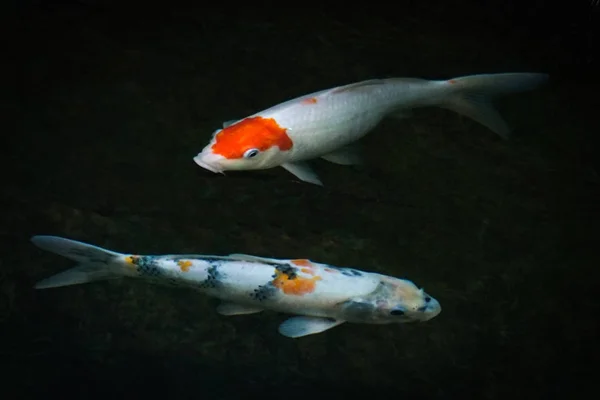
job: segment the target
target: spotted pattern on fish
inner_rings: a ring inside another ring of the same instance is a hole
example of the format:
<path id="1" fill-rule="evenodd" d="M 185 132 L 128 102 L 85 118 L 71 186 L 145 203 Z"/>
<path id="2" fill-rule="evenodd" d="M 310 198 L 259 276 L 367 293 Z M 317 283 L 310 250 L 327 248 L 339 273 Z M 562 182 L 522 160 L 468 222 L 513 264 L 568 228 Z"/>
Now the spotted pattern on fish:
<path id="1" fill-rule="evenodd" d="M 342 268 L 341 271 L 343 275 L 349 276 L 353 276 L 358 277 L 363 276 L 363 273 L 355 269 L 349 268 Z"/>
<path id="2" fill-rule="evenodd" d="M 250 295 L 250 297 L 260 302 L 267 300 L 271 298 L 276 294 L 278 290 L 277 286 L 273 282 L 275 281 L 270 281 L 262 285 L 261 285 L 253 291 Z M 271 277 L 275 280 L 282 274 L 286 275 L 290 279 L 295 279 L 297 276 L 297 269 L 287 264 L 274 264 L 275 272 Z"/>
<path id="3" fill-rule="evenodd" d="M 199 287 L 205 289 L 212 289 L 216 288 L 220 285 L 222 276 L 221 272 L 218 269 L 221 263 L 217 262 L 212 262 L 210 267 L 207 269 L 208 277 L 204 281 L 200 283 Z"/>
<path id="4" fill-rule="evenodd" d="M 301 296 L 315 291 L 316 286 L 316 282 L 323 279 L 319 276 L 314 276 L 311 278 L 306 278 L 299 276 L 292 278 L 285 274 L 278 271 L 276 271 L 276 278 L 271 282 L 274 286 L 281 290 L 284 294 L 289 295 Z"/>
<path id="5" fill-rule="evenodd" d="M 126 259 L 128 263 L 130 263 L 136 266 L 136 269 L 139 274 L 146 277 L 159 277 L 163 275 L 163 271 L 155 264 L 155 256 L 130 256 Z"/>
<path id="6" fill-rule="evenodd" d="M 193 264 L 190 260 L 186 260 L 182 259 L 177 262 L 178 266 L 179 266 L 181 271 L 184 272 L 189 272 L 190 269 Z"/>
<path id="7" fill-rule="evenodd" d="M 277 292 L 277 288 L 270 282 L 266 283 L 268 284 L 261 285 L 253 291 L 250 295 L 251 298 L 260 302 L 267 300 L 273 297 Z"/>
<path id="8" fill-rule="evenodd" d="M 284 265 L 279 265 L 275 266 L 275 269 L 281 273 L 287 275 L 288 279 L 292 280 L 296 278 L 297 276 L 297 268 L 295 268 L 289 265 L 283 264 Z M 271 277 L 274 278 L 274 279 L 278 277 L 278 273 L 276 273 Z"/>
<path id="9" fill-rule="evenodd" d="M 304 267 L 309 267 L 313 266 L 313 264 L 310 260 L 306 259 L 295 259 L 290 261 L 293 264 L 297 266 Z"/>

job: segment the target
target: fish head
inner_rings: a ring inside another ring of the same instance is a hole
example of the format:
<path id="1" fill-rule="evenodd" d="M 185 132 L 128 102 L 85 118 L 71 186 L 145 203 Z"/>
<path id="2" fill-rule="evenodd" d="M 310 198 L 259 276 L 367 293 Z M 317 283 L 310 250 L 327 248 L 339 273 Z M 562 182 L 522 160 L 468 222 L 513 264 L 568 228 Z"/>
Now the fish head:
<path id="1" fill-rule="evenodd" d="M 393 287 L 390 291 L 390 296 L 378 302 L 378 307 L 386 316 L 388 321 L 401 323 L 406 322 L 423 322 L 431 319 L 438 315 L 441 311 L 441 307 L 440 303 L 421 288 L 417 287 L 412 281 L 401 279 L 394 279 Z"/>
<path id="2" fill-rule="evenodd" d="M 212 139 L 199 154 L 194 157 L 194 161 L 203 168 L 216 173 L 221 173 L 228 170 L 254 170 L 272 168 L 280 165 L 285 162 L 293 146 L 293 142 L 288 135 L 286 129 L 281 127 L 273 118 L 265 118 L 256 116 L 243 119 L 214 132 Z"/>
<path id="3" fill-rule="evenodd" d="M 400 279 L 382 276 L 382 280 L 378 288 L 373 292 L 365 297 L 347 302 L 344 308 L 344 316 L 350 321 L 384 324 L 395 323 L 422 322 L 432 319 L 441 312 L 441 305 L 437 300 L 409 280 Z"/>

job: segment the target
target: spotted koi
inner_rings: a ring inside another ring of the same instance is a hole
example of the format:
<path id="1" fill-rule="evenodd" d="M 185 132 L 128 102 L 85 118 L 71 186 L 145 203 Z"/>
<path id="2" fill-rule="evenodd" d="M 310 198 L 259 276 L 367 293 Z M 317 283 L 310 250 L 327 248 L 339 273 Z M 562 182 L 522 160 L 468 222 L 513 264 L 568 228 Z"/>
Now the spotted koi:
<path id="1" fill-rule="evenodd" d="M 157 255 L 123 254 L 82 242 L 55 236 L 34 236 L 31 241 L 40 248 L 63 256 L 78 262 L 77 266 L 37 282 L 34 288 L 41 289 L 59 287 L 122 277 L 139 278 L 156 282 L 193 288 L 207 295 L 221 300 L 216 312 L 223 315 L 253 314 L 268 310 L 296 315 L 279 325 L 279 332 L 285 336 L 295 338 L 322 332 L 346 322 L 373 324 L 387 324 L 429 320 L 442 312 L 439 302 L 415 285 L 412 281 L 350 268 L 342 268 L 305 259 L 277 259 L 241 254 L 232 254 L 224 256 L 192 255 Z"/>

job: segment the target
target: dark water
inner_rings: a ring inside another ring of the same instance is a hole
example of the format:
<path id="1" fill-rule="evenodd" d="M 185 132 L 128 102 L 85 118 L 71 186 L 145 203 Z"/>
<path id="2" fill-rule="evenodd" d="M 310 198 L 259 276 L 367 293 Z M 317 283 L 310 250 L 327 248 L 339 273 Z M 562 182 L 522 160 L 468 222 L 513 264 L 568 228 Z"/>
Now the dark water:
<path id="1" fill-rule="evenodd" d="M 17 92 L 6 91 L 10 124 L 4 125 L 0 277 L 0 349 L 3 391 L 18 393 L 20 398 L 62 395 L 127 397 L 155 394 L 176 398 L 233 399 L 256 395 L 266 398 L 328 398 L 339 395 L 390 395 L 411 398 L 503 398 L 520 394 L 535 398 L 562 397 L 591 385 L 590 365 L 597 361 L 598 269 L 598 172 L 594 145 L 598 135 L 598 39 L 591 2 L 577 2 L 580 8 L 553 9 L 543 2 L 529 2 L 527 7 L 499 2 L 437 6 L 429 2 L 388 5 L 326 10 L 311 3 L 294 11 L 228 8 L 220 11 L 158 4 L 154 7 L 100 1 L 20 3 L 19 27 L 13 33 L 15 76 L 6 76 Z M 35 292 L 32 283 L 72 265 L 69 261 L 39 250 L 28 242 L 34 233 L 64 236 L 124 252 L 224 254 L 238 252 L 286 258 L 304 258 L 409 278 L 440 300 L 444 312 L 425 324 L 397 326 L 344 325 L 322 334 L 294 340 L 278 335 L 276 326 L 287 317 L 273 313 L 223 318 L 214 311 L 215 301 L 184 289 L 163 288 L 135 281 L 105 282 Z M 318 161 L 314 164 L 326 187 L 303 184 L 282 169 L 217 176 L 196 166 L 191 160 L 223 121 L 238 118 L 304 93 L 374 77 L 403 76 L 443 79 L 472 73 L 534 71 L 551 73 L 551 82 L 537 90 L 500 99 L 495 103 L 515 132 L 507 142 L 474 122 L 442 109 L 418 110 L 412 120 L 386 121 L 363 141 L 369 164 L 363 171 Z"/>

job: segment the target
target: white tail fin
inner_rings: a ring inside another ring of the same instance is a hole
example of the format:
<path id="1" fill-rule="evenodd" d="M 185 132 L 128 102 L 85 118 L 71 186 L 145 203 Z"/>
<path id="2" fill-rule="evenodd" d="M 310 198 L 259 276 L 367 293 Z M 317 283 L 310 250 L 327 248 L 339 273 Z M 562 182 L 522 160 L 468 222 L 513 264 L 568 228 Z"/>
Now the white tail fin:
<path id="1" fill-rule="evenodd" d="M 452 88 L 451 94 L 440 107 L 446 108 L 473 119 L 485 126 L 504 138 L 508 138 L 510 129 L 498 112 L 492 107 L 491 100 L 494 96 L 531 90 L 545 82 L 548 78 L 548 74 L 538 73 L 503 73 L 499 74 L 484 74 L 461 77 L 443 81 Z"/>
<path id="2" fill-rule="evenodd" d="M 40 281 L 35 284 L 35 289 L 41 289 L 65 286 L 86 283 L 101 280 L 116 278 L 126 275 L 122 262 L 124 255 L 119 253 L 81 242 L 64 238 L 53 236 L 34 236 L 31 239 L 34 244 L 44 250 L 55 253 L 78 262 L 78 266 L 67 270 Z"/>

